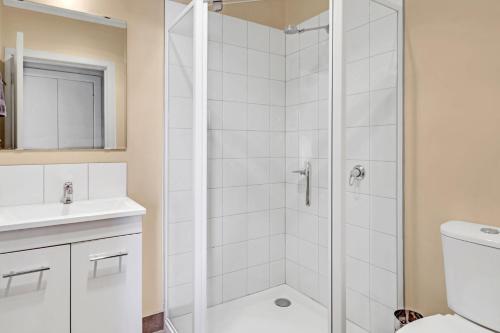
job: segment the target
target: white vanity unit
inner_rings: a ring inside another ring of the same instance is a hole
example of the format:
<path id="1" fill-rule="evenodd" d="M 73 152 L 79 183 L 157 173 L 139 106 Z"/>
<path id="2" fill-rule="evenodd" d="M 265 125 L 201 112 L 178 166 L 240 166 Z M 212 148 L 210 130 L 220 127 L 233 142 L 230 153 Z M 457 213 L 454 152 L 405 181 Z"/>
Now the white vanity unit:
<path id="1" fill-rule="evenodd" d="M 146 209 L 124 195 L 119 197 L 91 198 L 67 204 L 56 202 L 16 205 L 0 207 L 0 332 L 5 333 L 115 333 L 142 333 L 142 297 L 141 242 L 142 218 Z M 94 181 L 90 176 L 88 183 L 92 188 Z M 2 171 L 11 172 L 3 166 Z M 46 176 L 46 184 L 50 178 Z"/>

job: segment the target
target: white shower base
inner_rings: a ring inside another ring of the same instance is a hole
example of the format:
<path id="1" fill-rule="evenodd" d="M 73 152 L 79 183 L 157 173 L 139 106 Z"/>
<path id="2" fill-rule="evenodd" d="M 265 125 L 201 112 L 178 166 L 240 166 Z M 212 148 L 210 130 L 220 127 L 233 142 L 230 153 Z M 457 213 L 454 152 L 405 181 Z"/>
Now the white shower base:
<path id="1" fill-rule="evenodd" d="M 213 307 L 208 310 L 208 333 L 324 333 L 328 333 L 328 318 L 327 309 L 314 301 L 286 285 L 282 285 L 262 292 L 239 299 Z M 274 300 L 278 298 L 288 298 L 293 304 L 286 308 L 280 308 L 274 304 Z"/>
<path id="2" fill-rule="evenodd" d="M 323 333 L 328 333 L 328 316 L 327 309 L 323 306 L 286 285 L 282 285 L 277 287 L 209 308 L 207 312 L 207 333 Z M 178 333 L 192 333 L 192 315 L 186 315 L 172 320 L 177 329 Z M 292 303 L 289 307 L 283 308 L 276 306 L 273 301 L 278 298 L 288 298 Z M 167 329 L 166 333 L 170 333 Z"/>

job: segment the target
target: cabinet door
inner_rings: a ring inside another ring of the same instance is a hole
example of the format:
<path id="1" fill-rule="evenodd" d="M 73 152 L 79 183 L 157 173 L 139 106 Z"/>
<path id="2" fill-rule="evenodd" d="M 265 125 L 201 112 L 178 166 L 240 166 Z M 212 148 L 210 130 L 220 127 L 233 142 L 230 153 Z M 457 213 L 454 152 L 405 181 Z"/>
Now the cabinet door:
<path id="1" fill-rule="evenodd" d="M 70 333 L 70 249 L 68 245 L 4 254 L 0 255 L 0 332 L 11 333 L 30 333 L 37 332 Z"/>
<path id="2" fill-rule="evenodd" d="M 141 268 L 141 234 L 137 234 L 74 244 L 71 251 L 71 333 L 109 333 L 113 332 L 126 333 L 142 333 Z"/>

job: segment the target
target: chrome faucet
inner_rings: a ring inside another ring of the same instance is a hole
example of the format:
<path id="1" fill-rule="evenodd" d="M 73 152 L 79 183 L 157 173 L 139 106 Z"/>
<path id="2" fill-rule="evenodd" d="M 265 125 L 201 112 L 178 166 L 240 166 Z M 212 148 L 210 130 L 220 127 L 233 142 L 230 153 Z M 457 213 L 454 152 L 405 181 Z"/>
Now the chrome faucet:
<path id="1" fill-rule="evenodd" d="M 73 183 L 71 182 L 65 182 L 63 188 L 63 194 L 62 203 L 65 204 L 71 204 L 73 201 Z"/>

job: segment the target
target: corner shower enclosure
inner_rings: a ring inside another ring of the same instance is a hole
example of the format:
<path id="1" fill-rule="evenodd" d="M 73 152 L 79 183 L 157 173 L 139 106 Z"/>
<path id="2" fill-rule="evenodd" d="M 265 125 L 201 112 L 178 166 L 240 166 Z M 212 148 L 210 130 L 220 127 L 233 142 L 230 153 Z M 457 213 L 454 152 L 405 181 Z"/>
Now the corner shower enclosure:
<path id="1" fill-rule="evenodd" d="M 166 128 L 165 177 L 165 307 L 167 330 L 180 333 L 313 332 L 392 332 L 392 311 L 402 304 L 402 171 L 401 8 L 389 1 L 351 0 L 334 3 L 336 11 L 322 9 L 299 21 L 288 22 L 289 28 L 264 25 L 247 15 L 212 11 L 204 0 L 195 0 L 188 5 L 166 0 Z"/>

